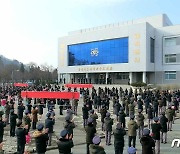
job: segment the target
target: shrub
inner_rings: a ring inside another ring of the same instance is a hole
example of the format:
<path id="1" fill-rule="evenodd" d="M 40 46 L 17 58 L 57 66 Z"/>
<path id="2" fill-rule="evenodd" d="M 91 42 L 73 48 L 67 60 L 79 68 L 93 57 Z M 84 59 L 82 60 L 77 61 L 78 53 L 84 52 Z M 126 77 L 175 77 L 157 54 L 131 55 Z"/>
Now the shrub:
<path id="1" fill-rule="evenodd" d="M 136 83 L 132 83 L 131 86 L 138 87 L 143 87 L 147 86 L 147 84 L 143 82 L 134 82 Z"/>

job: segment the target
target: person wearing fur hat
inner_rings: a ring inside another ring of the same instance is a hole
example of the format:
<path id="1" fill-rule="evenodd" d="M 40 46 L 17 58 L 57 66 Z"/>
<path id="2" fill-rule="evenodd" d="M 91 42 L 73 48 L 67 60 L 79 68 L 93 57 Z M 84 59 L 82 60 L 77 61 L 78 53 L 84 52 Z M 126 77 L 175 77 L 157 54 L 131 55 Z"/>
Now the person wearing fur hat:
<path id="1" fill-rule="evenodd" d="M 62 130 L 60 133 L 60 140 L 59 138 L 57 142 L 59 153 L 60 154 L 71 154 L 71 149 L 74 145 L 72 138 L 72 133 L 70 136 L 69 133 L 67 130 Z"/>
<path id="2" fill-rule="evenodd" d="M 144 126 L 144 120 L 145 118 L 143 114 L 142 115 L 142 110 L 140 109 L 138 109 L 138 113 L 139 113 L 136 118 L 137 120 L 138 129 L 139 139 L 142 137 Z"/>
<path id="3" fill-rule="evenodd" d="M 85 128 L 86 134 L 86 138 L 87 150 L 87 154 L 89 154 L 89 145 L 93 143 L 92 140 L 95 135 L 96 131 L 95 126 L 94 128 L 92 121 L 93 123 L 93 119 L 92 118 L 88 118 L 88 124 Z"/>
<path id="4" fill-rule="evenodd" d="M 140 140 L 140 142 L 142 146 L 142 154 L 154 154 L 154 151 L 155 143 L 153 139 L 150 135 L 150 130 L 148 129 L 144 129 L 143 131 L 143 135 Z"/>
<path id="5" fill-rule="evenodd" d="M 48 138 L 49 136 L 48 142 L 48 146 L 51 146 L 52 135 L 53 131 L 54 121 L 51 117 L 51 113 L 48 112 L 46 115 L 47 119 L 45 121 L 45 128 L 48 129 Z"/>
<path id="6" fill-rule="evenodd" d="M 110 118 L 110 113 L 108 112 L 107 111 L 106 116 L 104 119 L 105 131 L 106 145 L 111 145 L 111 134 L 112 130 L 113 120 L 114 119 Z"/>
<path id="7" fill-rule="evenodd" d="M 124 108 L 122 108 L 124 107 L 120 108 L 120 110 L 118 114 L 118 121 L 125 130 L 126 124 L 126 119 L 125 121 L 126 114 L 124 112 Z"/>
<path id="8" fill-rule="evenodd" d="M 114 144 L 115 154 L 123 154 L 124 142 L 124 135 L 126 135 L 126 132 L 122 126 L 121 123 L 119 123 L 116 125 L 116 129 L 113 131 L 114 137 Z"/>
<path id="9" fill-rule="evenodd" d="M 160 123 L 159 122 L 159 118 L 158 117 L 154 117 L 154 123 L 152 125 L 152 133 L 153 135 L 152 136 L 155 141 L 156 147 L 155 145 L 156 149 L 156 151 L 155 149 L 156 153 L 156 154 L 160 154 L 160 132 L 162 128 Z"/>
<path id="10" fill-rule="evenodd" d="M 106 116 L 107 110 L 105 104 L 103 104 L 101 110 L 100 109 L 101 119 L 101 124 L 102 122 L 101 128 L 103 132 L 104 130 L 104 119 Z"/>
<path id="11" fill-rule="evenodd" d="M 163 143 L 166 144 L 167 142 L 167 124 L 168 120 L 166 116 L 165 117 L 165 112 L 162 112 L 162 115 L 160 119 L 160 123 L 162 127 L 161 132 L 161 143 L 165 142 Z"/>
<path id="12" fill-rule="evenodd" d="M 168 131 L 172 131 L 172 129 L 173 117 L 174 113 L 171 107 L 172 106 L 168 106 L 168 108 L 166 112 L 168 121 Z"/>
<path id="13" fill-rule="evenodd" d="M 23 118 L 24 124 L 27 125 L 28 125 L 28 132 L 29 132 L 31 125 L 31 118 L 28 110 L 25 111 L 25 116 Z"/>
<path id="14" fill-rule="evenodd" d="M 89 111 L 90 115 L 89 118 L 90 116 L 93 120 L 93 124 L 96 129 L 96 127 L 97 124 L 96 119 L 98 119 L 98 115 L 93 111 L 95 110 L 91 110 Z"/>
<path id="15" fill-rule="evenodd" d="M 90 154 L 106 154 L 104 149 L 101 145 L 100 147 L 101 140 L 99 136 L 95 136 L 92 141 L 93 141 L 93 144 L 90 144 Z"/>
<path id="16" fill-rule="evenodd" d="M 138 128 L 138 126 L 135 120 L 134 121 L 135 116 L 134 115 L 130 115 L 130 121 L 128 123 L 128 129 L 129 143 L 128 142 L 129 147 L 131 147 L 131 143 L 133 140 L 133 146 L 135 149 L 136 142 L 136 138 L 137 132 L 136 131 Z"/>
<path id="17" fill-rule="evenodd" d="M 23 116 L 23 111 L 24 113 L 25 108 L 22 102 L 19 102 L 18 105 L 17 109 L 18 119 L 21 120 L 22 120 Z"/>
<path id="18" fill-rule="evenodd" d="M 35 104 L 34 106 L 33 104 L 32 115 L 32 129 L 36 130 L 34 129 L 36 129 L 36 125 L 38 121 L 38 109 Z"/>
<path id="19" fill-rule="evenodd" d="M 14 109 L 11 109 L 10 112 L 10 136 L 13 137 L 15 136 L 16 120 L 18 118 L 17 114 L 14 113 Z"/>
<path id="20" fill-rule="evenodd" d="M 85 102 L 82 108 L 83 120 L 83 125 L 85 129 L 85 126 L 87 126 L 88 119 L 89 115 L 88 108 L 86 104 Z"/>
<path id="21" fill-rule="evenodd" d="M 39 124 L 37 127 L 37 132 L 36 130 L 33 134 L 33 136 L 35 139 L 36 150 L 37 154 L 45 154 L 47 145 L 48 137 L 48 129 L 47 129 L 43 131 L 44 126 L 43 124 Z"/>

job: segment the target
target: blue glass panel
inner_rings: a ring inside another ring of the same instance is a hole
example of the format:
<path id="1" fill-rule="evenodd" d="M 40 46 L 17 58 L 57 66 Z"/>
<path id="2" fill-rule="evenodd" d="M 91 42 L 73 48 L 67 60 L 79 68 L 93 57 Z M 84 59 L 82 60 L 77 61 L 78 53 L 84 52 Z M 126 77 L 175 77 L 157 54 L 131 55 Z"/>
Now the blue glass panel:
<path id="1" fill-rule="evenodd" d="M 85 43 L 69 45 L 68 48 L 69 57 L 68 58 L 68 66 L 85 65 L 105 64 L 124 63 L 128 63 L 128 37 L 124 38 L 119 38 L 115 39 L 98 41 Z"/>

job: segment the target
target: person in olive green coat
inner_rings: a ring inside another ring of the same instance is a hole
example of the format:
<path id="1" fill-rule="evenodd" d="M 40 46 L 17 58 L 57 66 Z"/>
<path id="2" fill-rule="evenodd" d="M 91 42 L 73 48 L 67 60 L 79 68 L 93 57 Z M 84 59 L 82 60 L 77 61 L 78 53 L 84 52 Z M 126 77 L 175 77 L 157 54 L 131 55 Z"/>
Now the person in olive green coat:
<path id="1" fill-rule="evenodd" d="M 25 116 L 23 118 L 24 121 L 24 125 L 28 125 L 28 132 L 29 132 L 31 125 L 31 118 L 29 114 L 29 111 L 27 109 L 25 112 Z"/>
<path id="2" fill-rule="evenodd" d="M 135 106 L 133 101 L 130 101 L 132 102 L 128 105 L 129 111 L 129 116 L 132 115 L 134 115 L 135 111 Z"/>
<path id="3" fill-rule="evenodd" d="M 90 144 L 90 154 L 106 154 L 103 147 L 101 146 L 100 145 L 101 140 L 99 136 L 95 136 L 93 139 L 93 144 Z"/>
<path id="4" fill-rule="evenodd" d="M 168 130 L 171 131 L 172 131 L 172 125 L 174 112 L 173 111 L 171 108 L 171 106 L 169 106 L 167 111 L 166 111 L 168 122 Z"/>
<path id="5" fill-rule="evenodd" d="M 144 122 L 145 117 L 144 116 L 142 113 L 142 111 L 140 108 L 138 111 L 139 115 L 138 113 L 136 120 L 137 118 L 138 131 L 139 129 L 138 133 L 139 135 L 139 139 L 143 136 Z"/>
<path id="6" fill-rule="evenodd" d="M 136 141 L 136 134 L 137 136 L 136 131 L 138 129 L 138 125 L 137 125 L 136 121 L 134 121 L 135 116 L 134 115 L 130 115 L 130 121 L 128 123 L 128 129 L 129 143 L 129 147 L 131 147 L 131 143 L 133 140 L 133 146 L 135 149 Z"/>
<path id="7" fill-rule="evenodd" d="M 98 120 L 98 115 L 93 111 L 95 110 L 90 110 L 89 113 L 90 111 L 90 116 L 93 120 L 93 124 L 96 129 L 97 122 L 96 121 L 97 118 Z"/>

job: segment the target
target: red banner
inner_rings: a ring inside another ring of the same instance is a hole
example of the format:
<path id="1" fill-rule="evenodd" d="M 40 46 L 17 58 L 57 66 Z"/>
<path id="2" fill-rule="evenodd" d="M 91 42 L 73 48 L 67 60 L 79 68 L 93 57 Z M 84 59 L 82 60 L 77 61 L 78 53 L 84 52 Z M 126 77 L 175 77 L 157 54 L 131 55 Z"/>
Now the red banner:
<path id="1" fill-rule="evenodd" d="M 14 83 L 14 86 L 17 87 L 28 87 L 28 84 L 26 83 Z"/>
<path id="2" fill-rule="evenodd" d="M 67 87 L 70 88 L 68 87 L 75 88 L 92 88 L 94 86 L 91 84 L 65 84 L 65 87 Z"/>
<path id="3" fill-rule="evenodd" d="M 21 97 L 28 98 L 52 98 L 59 99 L 57 98 L 62 99 L 79 99 L 80 95 L 79 92 L 56 92 L 40 91 L 22 91 L 21 93 Z"/>

